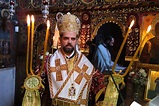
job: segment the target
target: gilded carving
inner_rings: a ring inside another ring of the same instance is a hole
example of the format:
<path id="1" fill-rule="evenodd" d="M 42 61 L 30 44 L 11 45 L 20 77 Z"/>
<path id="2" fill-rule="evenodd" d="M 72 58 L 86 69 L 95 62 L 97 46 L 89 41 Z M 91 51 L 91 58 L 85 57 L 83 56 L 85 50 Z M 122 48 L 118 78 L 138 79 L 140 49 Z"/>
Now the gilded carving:
<path id="1" fill-rule="evenodd" d="M 97 34 L 98 29 L 104 24 L 110 22 L 114 23 L 120 26 L 123 36 L 124 38 L 125 34 L 125 30 L 126 18 L 122 18 L 127 16 L 127 14 L 121 14 L 123 15 L 119 14 L 115 14 L 105 13 L 109 11 L 104 12 L 102 11 L 94 11 L 92 14 L 93 19 L 92 17 L 92 24 L 91 22 L 92 26 L 92 30 L 93 28 L 92 32 L 93 31 L 91 36 L 92 40 Z"/>

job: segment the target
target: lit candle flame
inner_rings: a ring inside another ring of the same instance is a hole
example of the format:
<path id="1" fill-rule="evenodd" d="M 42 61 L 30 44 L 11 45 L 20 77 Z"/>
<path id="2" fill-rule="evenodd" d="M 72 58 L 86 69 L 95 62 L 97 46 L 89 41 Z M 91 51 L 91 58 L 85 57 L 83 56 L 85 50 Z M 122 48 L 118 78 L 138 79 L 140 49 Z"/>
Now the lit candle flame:
<path id="1" fill-rule="evenodd" d="M 33 15 L 31 15 L 31 21 L 34 23 L 35 20 Z"/>
<path id="2" fill-rule="evenodd" d="M 47 29 L 51 28 L 50 27 L 50 22 L 51 21 L 47 20 Z"/>
<path id="3" fill-rule="evenodd" d="M 30 26 L 30 15 L 27 15 L 27 26 Z"/>
<path id="4" fill-rule="evenodd" d="M 149 33 L 151 29 L 151 25 L 149 25 L 147 29 L 146 33 Z"/>
<path id="5" fill-rule="evenodd" d="M 133 28 L 131 27 L 133 26 L 135 21 L 133 20 L 132 20 L 130 25 L 129 28 Z"/>

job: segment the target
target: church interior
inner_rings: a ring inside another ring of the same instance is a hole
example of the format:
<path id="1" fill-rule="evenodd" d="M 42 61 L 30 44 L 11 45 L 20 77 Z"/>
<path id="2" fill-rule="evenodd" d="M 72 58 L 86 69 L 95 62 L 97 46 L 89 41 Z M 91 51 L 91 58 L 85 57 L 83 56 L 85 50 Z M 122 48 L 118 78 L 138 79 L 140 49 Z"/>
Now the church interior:
<path id="1" fill-rule="evenodd" d="M 40 84 L 41 86 L 37 91 L 39 94 L 39 101 L 41 101 L 41 106 L 54 106 L 50 97 L 46 74 L 43 70 L 45 66 L 45 53 L 52 54 L 60 47 L 57 25 L 57 20 L 59 16 L 69 12 L 76 15 L 81 21 L 80 37 L 78 43 L 79 50 L 92 62 L 96 46 L 108 35 L 112 35 L 115 40 L 114 46 L 111 52 L 112 61 L 128 68 L 122 72 L 117 73 L 113 71 L 113 75 L 105 74 L 105 87 L 98 90 L 95 95 L 88 96 L 88 106 L 129 106 L 135 102 L 137 106 L 157 106 L 159 103 L 159 57 L 159 2 L 158 0 L 1 0 L 0 3 L 0 74 L 0 106 L 22 106 L 23 100 L 25 93 L 28 74 L 27 68 L 30 67 L 31 74 L 39 76 L 42 80 Z M 112 105 L 105 99 L 107 95 L 108 97 L 114 93 L 108 91 L 113 88 L 107 86 L 111 81 L 107 78 L 113 77 L 120 82 L 111 86 L 115 87 L 117 94 L 116 98 L 117 102 Z M 28 24 L 28 16 L 31 16 L 32 23 Z M 50 25 L 48 28 L 48 19 Z M 107 105 L 103 104 L 107 101 Z M 34 105 L 26 105 L 30 106 Z"/>

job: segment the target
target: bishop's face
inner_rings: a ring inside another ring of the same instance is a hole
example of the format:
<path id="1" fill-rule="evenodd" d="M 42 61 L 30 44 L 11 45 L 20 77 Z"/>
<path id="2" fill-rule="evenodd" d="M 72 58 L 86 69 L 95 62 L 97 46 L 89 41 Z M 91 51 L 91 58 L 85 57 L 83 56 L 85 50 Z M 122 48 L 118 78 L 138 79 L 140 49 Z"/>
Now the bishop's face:
<path id="1" fill-rule="evenodd" d="M 66 55 L 70 55 L 75 49 L 77 42 L 78 38 L 77 40 L 77 36 L 75 32 L 63 32 L 62 36 L 60 38 L 61 47 L 65 53 Z"/>

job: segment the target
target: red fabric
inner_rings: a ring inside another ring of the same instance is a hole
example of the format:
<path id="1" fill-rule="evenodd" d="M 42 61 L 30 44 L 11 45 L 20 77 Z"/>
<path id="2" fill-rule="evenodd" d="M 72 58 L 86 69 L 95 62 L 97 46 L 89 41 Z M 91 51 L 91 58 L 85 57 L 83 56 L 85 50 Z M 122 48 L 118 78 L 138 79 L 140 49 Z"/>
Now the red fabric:
<path id="1" fill-rule="evenodd" d="M 107 82 L 104 77 L 104 74 L 100 72 L 97 70 L 95 74 L 94 74 L 92 79 L 91 92 L 94 94 L 92 95 L 96 95 L 100 89 L 101 89 L 107 85 L 108 84 L 104 84 L 107 83 Z"/>

